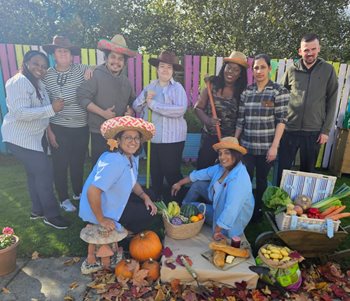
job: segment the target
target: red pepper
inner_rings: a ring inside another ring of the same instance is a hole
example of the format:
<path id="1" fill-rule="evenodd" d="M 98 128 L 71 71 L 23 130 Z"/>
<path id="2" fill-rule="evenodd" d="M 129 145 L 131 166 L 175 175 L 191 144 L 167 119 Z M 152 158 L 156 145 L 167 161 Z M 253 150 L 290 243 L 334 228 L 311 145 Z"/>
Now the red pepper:
<path id="1" fill-rule="evenodd" d="M 321 213 L 318 208 L 309 208 L 307 211 L 307 216 L 310 218 L 320 218 L 320 215 Z"/>

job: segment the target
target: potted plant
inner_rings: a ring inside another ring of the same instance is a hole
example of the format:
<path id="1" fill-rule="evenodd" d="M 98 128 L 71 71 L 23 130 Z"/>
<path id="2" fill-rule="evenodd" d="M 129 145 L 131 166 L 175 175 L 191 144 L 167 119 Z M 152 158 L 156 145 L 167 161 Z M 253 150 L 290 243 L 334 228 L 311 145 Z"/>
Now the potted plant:
<path id="1" fill-rule="evenodd" d="M 2 231 L 2 234 L 0 234 L 0 276 L 2 276 L 10 273 L 15 270 L 16 266 L 16 261 L 17 247 L 19 243 L 19 238 L 15 234 L 13 229 L 9 227 L 4 227 Z"/>

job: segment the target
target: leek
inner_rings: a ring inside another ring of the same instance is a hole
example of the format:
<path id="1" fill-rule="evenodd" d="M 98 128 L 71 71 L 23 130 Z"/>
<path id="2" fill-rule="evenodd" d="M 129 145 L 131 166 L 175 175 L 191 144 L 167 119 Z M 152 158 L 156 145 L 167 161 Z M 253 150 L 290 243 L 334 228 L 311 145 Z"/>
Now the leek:
<path id="1" fill-rule="evenodd" d="M 324 211 L 326 208 L 324 207 L 328 206 L 327 208 L 331 206 L 335 206 L 339 204 L 339 201 L 341 205 L 340 199 L 350 196 L 350 187 L 344 183 L 344 184 L 339 187 L 333 195 L 322 200 L 312 205 L 313 208 L 325 208 Z"/>

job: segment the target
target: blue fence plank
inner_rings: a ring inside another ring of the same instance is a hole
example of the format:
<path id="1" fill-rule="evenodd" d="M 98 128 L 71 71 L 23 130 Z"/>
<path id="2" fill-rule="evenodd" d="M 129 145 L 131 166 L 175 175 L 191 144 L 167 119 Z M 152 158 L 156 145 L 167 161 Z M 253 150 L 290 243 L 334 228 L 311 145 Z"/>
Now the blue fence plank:
<path id="1" fill-rule="evenodd" d="M 7 109 L 5 97 L 5 91 L 3 83 L 3 77 L 1 67 L 0 69 L 0 108 L 1 112 L 0 117 L 0 125 L 1 125 L 3 121 L 3 117 L 7 112 L 8 111 Z M 0 132 L 0 153 L 6 153 L 6 146 L 2 139 L 1 130 Z"/>

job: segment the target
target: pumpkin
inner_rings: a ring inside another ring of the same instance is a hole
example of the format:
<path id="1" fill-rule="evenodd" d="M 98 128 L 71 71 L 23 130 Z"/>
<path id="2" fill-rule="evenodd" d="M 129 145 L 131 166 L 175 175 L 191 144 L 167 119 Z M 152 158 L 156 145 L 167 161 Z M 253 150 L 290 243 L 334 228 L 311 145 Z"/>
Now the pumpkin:
<path id="1" fill-rule="evenodd" d="M 127 279 L 133 278 L 132 277 L 134 272 L 134 268 L 136 264 L 135 260 L 131 259 L 121 259 L 123 260 L 119 261 L 115 267 L 115 276 L 117 277 L 121 277 Z"/>
<path id="2" fill-rule="evenodd" d="M 190 218 L 191 216 L 198 215 L 200 212 L 198 208 L 195 205 L 191 204 L 186 204 L 181 207 L 181 215 L 186 216 L 184 217 Z"/>
<path id="3" fill-rule="evenodd" d="M 156 281 L 159 277 L 160 275 L 160 266 L 158 262 L 153 260 L 151 257 L 149 260 L 145 261 L 142 265 L 142 269 L 148 270 L 148 274 L 147 279 L 148 280 Z"/>
<path id="4" fill-rule="evenodd" d="M 134 236 L 130 241 L 129 250 L 131 257 L 141 262 L 143 262 L 151 258 L 157 260 L 160 258 L 162 250 L 162 244 L 158 236 L 155 232 L 151 231 L 144 231 Z"/>

